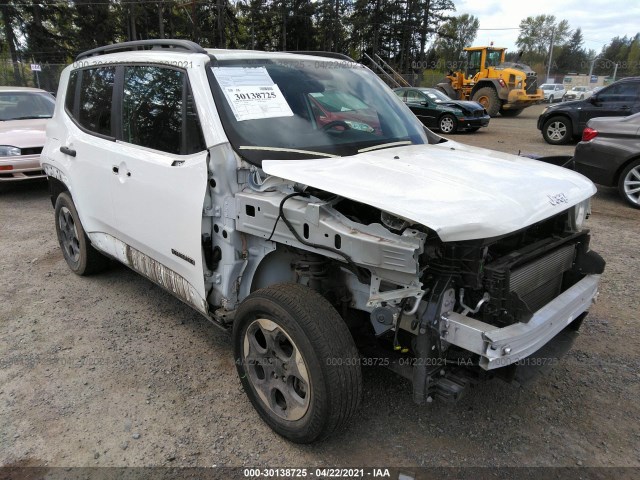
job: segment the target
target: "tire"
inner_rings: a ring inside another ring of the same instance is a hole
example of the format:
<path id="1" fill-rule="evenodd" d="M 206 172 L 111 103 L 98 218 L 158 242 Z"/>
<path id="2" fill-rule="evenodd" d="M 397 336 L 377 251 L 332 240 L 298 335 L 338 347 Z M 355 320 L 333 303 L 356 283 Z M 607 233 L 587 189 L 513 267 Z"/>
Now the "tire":
<path id="1" fill-rule="evenodd" d="M 549 102 L 550 104 L 554 103 L 554 97 L 552 94 L 549 98 Z"/>
<path id="2" fill-rule="evenodd" d="M 490 116 L 494 117 L 498 114 L 501 107 L 501 103 L 496 91 L 490 87 L 484 87 L 477 90 L 473 95 L 472 100 L 482 104 L 485 109 Z"/>
<path id="3" fill-rule="evenodd" d="M 72 199 L 68 193 L 62 193 L 56 198 L 55 209 L 55 220 L 57 237 L 64 257 L 69 267 L 75 273 L 82 276 L 97 273 L 107 268 L 109 264 L 109 260 L 99 252 L 91 245 L 88 237 L 85 232 Z"/>
<path id="4" fill-rule="evenodd" d="M 618 186 L 620 194 L 625 201 L 632 207 L 640 209 L 640 159 L 637 159 L 629 164 L 622 172 L 619 179 Z"/>
<path id="5" fill-rule="evenodd" d="M 459 100 L 459 97 L 458 92 L 451 87 L 450 93 L 444 88 L 441 86 L 436 86 L 435 89 L 439 91 L 445 95 L 453 100 Z M 448 79 L 445 79 L 438 83 L 450 83 Z"/>
<path id="6" fill-rule="evenodd" d="M 584 95 L 581 95 L 580 98 L 580 100 L 584 100 Z"/>
<path id="7" fill-rule="evenodd" d="M 504 109 L 500 109 L 500 114 L 505 117 L 509 118 L 518 116 L 522 113 L 523 109 L 510 109 L 506 110 Z"/>
<path id="8" fill-rule="evenodd" d="M 308 443 L 325 438 L 344 426 L 357 409 L 362 395 L 362 380 L 357 350 L 346 324 L 328 301 L 308 287 L 297 284 L 280 284 L 256 291 L 247 297 L 238 308 L 233 327 L 234 354 L 238 373 L 247 396 L 261 417 L 275 432 L 296 443 Z M 295 357 L 298 361 L 290 362 Z"/>
<path id="9" fill-rule="evenodd" d="M 442 134 L 451 134 L 456 132 L 458 127 L 458 123 L 456 118 L 450 114 L 445 114 L 440 117 L 438 124 L 438 128 Z"/>
<path id="10" fill-rule="evenodd" d="M 572 133 L 572 125 L 571 120 L 563 116 L 555 116 L 548 119 L 543 125 L 542 132 L 543 137 L 547 143 L 554 145 L 560 145 L 568 143 L 573 136 Z"/>

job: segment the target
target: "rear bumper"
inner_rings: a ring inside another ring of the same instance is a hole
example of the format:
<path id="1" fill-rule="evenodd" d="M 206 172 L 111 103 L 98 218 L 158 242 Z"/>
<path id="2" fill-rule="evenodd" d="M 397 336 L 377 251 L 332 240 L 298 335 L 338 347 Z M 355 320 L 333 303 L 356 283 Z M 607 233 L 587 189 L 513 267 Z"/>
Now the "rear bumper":
<path id="1" fill-rule="evenodd" d="M 443 315 L 441 325 L 443 326 L 442 339 L 480 356 L 479 366 L 487 371 L 513 364 L 529 356 L 541 348 L 588 309 L 597 297 L 600 275 L 591 273 L 534 313 L 533 317 L 526 323 L 518 323 L 501 328 L 453 312 Z"/>
<path id="2" fill-rule="evenodd" d="M 616 173 L 625 162 L 629 158 L 633 155 L 635 146 L 634 144 L 627 146 L 624 141 L 618 138 L 604 138 L 586 142 L 579 142 L 576 147 L 574 157 L 575 170 L 588 178 L 595 183 L 607 186 L 616 186 L 617 182 Z"/>
<path id="3" fill-rule="evenodd" d="M 0 182 L 8 182 L 42 178 L 47 178 L 40 164 L 40 154 L 30 155 L 11 157 L 0 157 Z M 9 170 L 6 170 L 1 167 L 13 167 Z"/>

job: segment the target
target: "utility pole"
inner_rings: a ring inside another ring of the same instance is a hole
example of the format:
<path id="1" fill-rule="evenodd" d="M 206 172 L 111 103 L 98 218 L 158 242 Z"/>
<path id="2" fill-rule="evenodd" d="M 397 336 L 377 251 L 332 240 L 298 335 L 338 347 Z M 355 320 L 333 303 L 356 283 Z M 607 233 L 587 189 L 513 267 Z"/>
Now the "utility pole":
<path id="1" fill-rule="evenodd" d="M 613 78 L 612 82 L 615 82 L 616 78 L 617 71 L 618 67 L 618 62 L 616 62 L 614 68 Z"/>
<path id="2" fill-rule="evenodd" d="M 552 30 L 551 43 L 550 42 L 549 58 L 546 79 L 545 78 L 545 82 L 546 84 L 548 80 L 550 75 L 550 72 L 553 56 L 554 39 L 555 35 L 555 26 Z"/>

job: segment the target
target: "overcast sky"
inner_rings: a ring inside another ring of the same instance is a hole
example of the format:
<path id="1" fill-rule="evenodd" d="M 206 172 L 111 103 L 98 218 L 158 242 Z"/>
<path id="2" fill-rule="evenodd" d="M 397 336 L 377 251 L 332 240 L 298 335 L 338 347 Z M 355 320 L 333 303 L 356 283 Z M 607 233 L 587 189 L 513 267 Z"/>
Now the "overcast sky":
<path id="1" fill-rule="evenodd" d="M 493 41 L 495 46 L 507 47 L 511 51 L 517 51 L 515 44 L 519 33 L 518 28 L 521 20 L 529 16 L 535 16 L 543 14 L 554 15 L 558 21 L 565 19 L 569 22 L 571 29 L 581 28 L 584 40 L 583 46 L 587 49 L 593 49 L 597 52 L 615 36 L 633 36 L 640 31 L 640 0 L 535 0 L 528 2 L 509 0 L 454 0 L 457 15 L 468 13 L 478 17 L 480 25 L 474 45 L 485 45 Z M 512 30 L 484 30 L 487 29 L 506 29 L 513 28 Z"/>

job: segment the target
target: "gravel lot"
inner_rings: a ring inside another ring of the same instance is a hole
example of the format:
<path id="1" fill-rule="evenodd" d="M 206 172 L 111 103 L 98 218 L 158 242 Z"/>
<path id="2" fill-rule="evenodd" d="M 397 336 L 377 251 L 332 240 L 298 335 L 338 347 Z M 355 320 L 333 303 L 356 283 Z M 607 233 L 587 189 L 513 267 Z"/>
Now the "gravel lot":
<path id="1" fill-rule="evenodd" d="M 105 274 L 82 279 L 69 271 L 56 242 L 52 209 L 44 182 L 0 187 L 0 249 L 4 252 L 0 270 L 0 339 L 0 465 L 63 466 L 210 466 L 214 465 L 295 466 L 640 466 L 640 350 L 637 309 L 640 296 L 640 211 L 626 207 L 614 189 L 599 189 L 588 224 L 594 235 L 592 245 L 608 262 L 598 303 L 591 311 L 571 352 L 545 376 L 523 387 L 495 380 L 478 386 L 455 405 L 436 403 L 421 408 L 412 404 L 410 383 L 384 370 L 373 368 L 364 370 L 364 403 L 348 429 L 328 440 L 308 447 L 291 444 L 274 434 L 257 416 L 243 392 L 233 364 L 230 338 L 194 311 L 132 271 L 116 264 Z M 571 154 L 574 146 L 547 146 L 534 124 L 543 106 L 535 106 L 513 119 L 493 118 L 489 127 L 474 134 L 454 135 L 457 141 L 513 153 Z"/>

